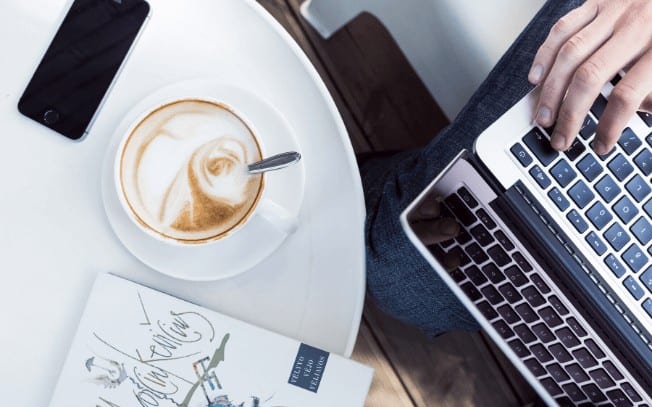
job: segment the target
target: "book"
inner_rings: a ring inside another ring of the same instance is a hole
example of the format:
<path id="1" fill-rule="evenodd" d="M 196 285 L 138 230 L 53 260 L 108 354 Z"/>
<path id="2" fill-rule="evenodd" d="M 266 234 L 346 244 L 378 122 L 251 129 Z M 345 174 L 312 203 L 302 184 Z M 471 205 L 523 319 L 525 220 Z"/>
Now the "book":
<path id="1" fill-rule="evenodd" d="M 51 401 L 53 407 L 89 406 L 112 407 L 134 406 L 189 407 L 232 407 L 363 406 L 372 378 L 372 369 L 347 359 L 245 323 L 110 274 L 100 274 L 95 282 Z"/>

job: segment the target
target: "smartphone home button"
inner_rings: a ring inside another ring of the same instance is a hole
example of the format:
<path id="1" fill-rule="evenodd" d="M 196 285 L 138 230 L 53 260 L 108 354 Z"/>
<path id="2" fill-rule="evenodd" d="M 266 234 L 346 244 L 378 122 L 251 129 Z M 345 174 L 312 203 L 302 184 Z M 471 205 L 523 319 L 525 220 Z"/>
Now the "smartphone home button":
<path id="1" fill-rule="evenodd" d="M 60 117 L 59 113 L 56 110 L 52 109 L 47 109 L 43 115 L 43 122 L 48 125 L 50 125 L 54 124 L 59 121 Z"/>

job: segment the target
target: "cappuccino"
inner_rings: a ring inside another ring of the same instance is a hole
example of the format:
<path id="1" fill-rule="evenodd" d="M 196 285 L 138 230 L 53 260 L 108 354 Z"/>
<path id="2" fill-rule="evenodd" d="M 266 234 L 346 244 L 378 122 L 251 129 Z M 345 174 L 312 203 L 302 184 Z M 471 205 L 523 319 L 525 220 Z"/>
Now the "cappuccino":
<path id="1" fill-rule="evenodd" d="M 247 168 L 248 164 L 261 160 L 262 154 L 257 139 L 247 124 L 227 106 L 212 101 L 196 99 L 184 99 L 165 104 L 150 113 L 133 128 L 124 143 L 119 156 L 119 177 L 121 192 L 129 208 L 137 221 L 146 228 L 164 237 L 183 243 L 203 243 L 221 238 L 245 222 L 254 210 L 261 196 L 263 188 L 263 175 L 249 175 Z"/>

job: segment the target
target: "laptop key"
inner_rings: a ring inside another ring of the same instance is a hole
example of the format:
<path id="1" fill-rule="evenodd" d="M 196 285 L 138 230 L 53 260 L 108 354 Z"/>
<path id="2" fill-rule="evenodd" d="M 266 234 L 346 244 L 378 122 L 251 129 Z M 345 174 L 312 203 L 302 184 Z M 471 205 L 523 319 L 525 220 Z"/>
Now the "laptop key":
<path id="1" fill-rule="evenodd" d="M 521 271 L 518 267 L 514 266 L 510 266 L 505 270 L 505 274 L 510 281 L 517 287 L 520 287 L 528 283 L 529 281 L 525 275 Z"/>
<path id="2" fill-rule="evenodd" d="M 584 344 L 586 345 L 586 346 L 597 359 L 601 359 L 605 357 L 605 355 L 593 339 L 587 339 Z"/>
<path id="3" fill-rule="evenodd" d="M 548 286 L 539 275 L 535 274 L 534 273 L 531 277 L 531 279 L 532 283 L 538 288 L 541 293 L 546 294 L 550 292 L 551 290 Z"/>
<path id="4" fill-rule="evenodd" d="M 578 158 L 586 151 L 586 147 L 585 146 L 580 140 L 576 138 L 571 145 L 568 150 L 564 151 L 566 155 L 570 161 L 574 161 Z"/>
<path id="5" fill-rule="evenodd" d="M 585 213 L 591 222 L 598 230 L 602 230 L 613 218 L 613 217 L 609 211 L 601 202 L 597 202 Z"/>
<path id="6" fill-rule="evenodd" d="M 546 303 L 545 298 L 537 291 L 535 287 L 530 286 L 522 290 L 523 295 L 529 304 L 535 308 Z"/>
<path id="7" fill-rule="evenodd" d="M 539 323 L 532 326 L 531 328 L 535 335 L 544 343 L 549 343 L 555 340 L 555 338 L 553 334 L 550 330 L 544 323 Z"/>
<path id="8" fill-rule="evenodd" d="M 550 169 L 550 173 L 555 180 L 563 187 L 565 187 L 571 183 L 577 176 L 577 174 L 569 164 L 566 160 L 561 160 Z"/>
<path id="9" fill-rule="evenodd" d="M 623 77 L 619 74 L 615 74 L 617 75 L 613 77 L 610 82 L 615 88 Z"/>
<path id="10" fill-rule="evenodd" d="M 647 299 L 643 302 L 642 306 L 651 318 L 652 316 L 652 299 Z"/>
<path id="11" fill-rule="evenodd" d="M 555 160 L 560 154 L 552 148 L 548 139 L 538 127 L 534 127 L 530 132 L 523 137 L 523 141 L 530 150 L 544 166 L 547 166 Z"/>
<path id="12" fill-rule="evenodd" d="M 493 237 L 490 232 L 488 232 L 486 228 L 482 225 L 478 224 L 470 230 L 471 234 L 475 239 L 481 245 L 485 247 L 489 245 L 495 241 Z"/>
<path id="13" fill-rule="evenodd" d="M 573 378 L 576 383 L 581 383 L 585 382 L 589 380 L 589 377 L 581 366 L 576 363 L 566 366 L 566 370 L 570 376 L 571 377 Z"/>
<path id="14" fill-rule="evenodd" d="M 590 183 L 597 178 L 603 171 L 602 165 L 595 159 L 593 155 L 588 154 L 578 162 L 576 166 L 577 168 Z"/>
<path id="15" fill-rule="evenodd" d="M 548 196 L 558 208 L 560 211 L 564 212 L 570 206 L 570 202 L 566 198 L 559 190 L 558 188 L 554 187 L 548 192 Z"/>
<path id="16" fill-rule="evenodd" d="M 476 301 L 483 297 L 482 296 L 475 286 L 472 283 L 468 282 L 460 286 L 463 291 L 464 291 L 471 301 L 475 302 Z"/>
<path id="17" fill-rule="evenodd" d="M 616 367 L 613 363 L 609 361 L 605 361 L 603 364 L 604 368 L 615 381 L 619 381 L 624 379 L 624 377 L 622 374 Z"/>
<path id="18" fill-rule="evenodd" d="M 536 321 L 540 318 L 535 311 L 526 303 L 522 303 L 515 307 L 516 311 L 525 322 L 529 324 Z"/>
<path id="19" fill-rule="evenodd" d="M 503 296 L 499 293 L 493 285 L 489 285 L 485 287 L 484 287 L 480 290 L 483 296 L 493 305 L 497 305 L 503 302 L 504 300 Z"/>
<path id="20" fill-rule="evenodd" d="M 535 336 L 529 328 L 524 324 L 521 324 L 514 327 L 514 331 L 523 342 L 527 344 L 531 343 L 537 340 L 536 336 Z"/>
<path id="21" fill-rule="evenodd" d="M 548 371 L 551 376 L 556 382 L 561 383 L 569 380 L 571 378 L 570 377 L 567 373 L 559 364 L 555 363 L 554 363 L 547 366 L 546 367 Z"/>
<path id="22" fill-rule="evenodd" d="M 606 392 L 607 396 L 612 403 L 616 407 L 626 407 L 633 406 L 633 404 L 621 390 L 617 389 Z"/>
<path id="23" fill-rule="evenodd" d="M 515 157 L 523 167 L 527 167 L 531 164 L 533 160 L 531 156 L 520 143 L 516 143 L 510 150 Z"/>
<path id="24" fill-rule="evenodd" d="M 533 270 L 532 266 L 530 264 L 520 252 L 516 252 L 513 254 L 513 258 L 516 263 L 521 269 L 523 272 L 528 273 Z"/>
<path id="25" fill-rule="evenodd" d="M 597 361 L 586 348 L 582 348 L 577 350 L 573 351 L 573 355 L 575 358 L 584 369 L 588 369 L 598 365 Z"/>
<path id="26" fill-rule="evenodd" d="M 574 360 L 573 359 L 569 352 L 560 344 L 552 344 L 548 349 L 558 362 L 564 364 L 572 360 Z"/>
<path id="27" fill-rule="evenodd" d="M 633 277 L 629 276 L 623 282 L 623 284 L 634 298 L 638 301 L 638 300 L 642 299 L 645 294 L 642 287 L 636 281 Z"/>
<path id="28" fill-rule="evenodd" d="M 470 226 L 475 223 L 477 219 L 473 213 L 469 210 L 462 200 L 457 195 L 453 194 L 448 197 L 444 200 L 445 203 L 448 207 L 455 215 L 458 220 L 465 226 Z"/>
<path id="29" fill-rule="evenodd" d="M 504 251 L 500 245 L 497 244 L 487 249 L 487 253 L 499 267 L 503 267 L 511 262 L 510 256 Z"/>
<path id="30" fill-rule="evenodd" d="M 492 230 L 496 228 L 497 226 L 496 224 L 486 211 L 482 208 L 481 208 L 476 211 L 477 216 L 487 229 Z"/>
<path id="31" fill-rule="evenodd" d="M 563 389 L 566 393 L 571 399 L 575 403 L 583 400 L 587 397 L 586 396 L 576 384 L 572 383 L 569 383 L 562 386 Z M 560 403 L 560 405 L 564 405 L 562 404 Z M 571 405 L 570 403 L 567 405 Z"/>
<path id="32" fill-rule="evenodd" d="M 466 252 L 473 261 L 477 264 L 481 264 L 489 260 L 489 258 L 485 252 L 478 244 L 474 242 L 465 248 Z"/>
<path id="33" fill-rule="evenodd" d="M 622 221 L 624 224 L 628 224 L 631 220 L 635 218 L 638 213 L 638 210 L 632 201 L 626 196 L 623 196 L 613 207 L 613 208 L 617 215 Z"/>
<path id="34" fill-rule="evenodd" d="M 588 229 L 588 225 L 577 211 L 573 209 L 568 213 L 566 217 L 580 234 L 584 233 Z"/>
<path id="35" fill-rule="evenodd" d="M 550 353 L 543 345 L 539 344 L 535 344 L 530 347 L 530 349 L 531 353 L 535 356 L 540 363 L 546 363 L 554 359 L 553 358 L 553 357 Z"/>
<path id="36" fill-rule="evenodd" d="M 599 120 L 601 116 L 604 112 L 607 106 L 608 100 L 601 94 L 600 93 L 590 109 L 591 113 Z"/>
<path id="37" fill-rule="evenodd" d="M 649 176 L 652 172 L 652 153 L 649 149 L 644 149 L 635 157 L 634 161 L 636 165 L 641 171 L 645 176 Z"/>
<path id="38" fill-rule="evenodd" d="M 619 251 L 628 244 L 631 239 L 630 237 L 622 227 L 619 223 L 615 223 L 607 229 L 603 236 L 612 247 L 615 251 Z M 614 255 L 609 255 L 612 257 Z"/>
<path id="39" fill-rule="evenodd" d="M 520 339 L 515 339 L 509 342 L 508 343 L 508 344 L 512 349 L 518 357 L 523 358 L 530 355 L 530 352 Z"/>
<path id="40" fill-rule="evenodd" d="M 540 316 L 547 325 L 552 328 L 556 327 L 563 324 L 563 322 L 557 314 L 552 307 L 545 307 L 538 312 Z"/>
<path id="41" fill-rule="evenodd" d="M 652 266 L 651 266 L 640 276 L 640 280 L 650 293 L 652 293 Z"/>
<path id="42" fill-rule="evenodd" d="M 618 142 L 620 146 L 625 152 L 628 155 L 632 155 L 642 144 L 641 140 L 638 137 L 630 127 L 627 127 L 623 132 Z"/>
<path id="43" fill-rule="evenodd" d="M 467 188 L 463 187 L 462 187 L 457 190 L 458 195 L 462 198 L 463 201 L 469 208 L 474 209 L 480 204 L 477 201 L 473 196 L 468 190 Z"/>
<path id="44" fill-rule="evenodd" d="M 492 262 L 482 267 L 482 271 L 492 283 L 496 284 L 506 280 L 505 276 Z"/>
<path id="45" fill-rule="evenodd" d="M 638 116 L 643 120 L 648 127 L 652 127 L 652 114 L 651 114 L 647 112 L 640 111 L 636 113 L 638 114 Z"/>
<path id="46" fill-rule="evenodd" d="M 558 314 L 562 316 L 566 315 L 569 313 L 568 309 L 564 306 L 557 296 L 552 295 L 554 296 L 549 297 L 549 302 Z"/>
<path id="47" fill-rule="evenodd" d="M 578 206 L 582 209 L 586 207 L 595 197 L 594 193 L 590 189 L 583 181 L 578 181 L 574 186 L 569 189 L 568 193 L 577 206 Z"/>
<path id="48" fill-rule="evenodd" d="M 458 268 L 456 268 L 449 273 L 453 280 L 459 283 L 460 282 L 464 281 L 466 278 L 466 277 L 462 271 Z"/>
<path id="49" fill-rule="evenodd" d="M 647 257 L 638 245 L 634 243 L 622 254 L 622 258 L 629 267 L 633 272 L 638 273 L 648 261 Z"/>
<path id="50" fill-rule="evenodd" d="M 538 165 L 536 165 L 530 169 L 529 173 L 534 179 L 537 183 L 542 189 L 545 189 L 550 186 L 551 182 L 550 178 L 544 173 Z"/>
<path id="51" fill-rule="evenodd" d="M 584 329 L 574 317 L 571 317 L 567 319 L 567 324 L 573 331 L 578 337 L 583 337 L 587 336 L 587 332 Z"/>
<path id="52" fill-rule="evenodd" d="M 610 175 L 606 175 L 595 184 L 595 188 L 599 195 L 608 203 L 612 201 L 621 193 L 621 189 L 616 183 Z"/>
<path id="53" fill-rule="evenodd" d="M 498 317 L 497 313 L 490 304 L 486 301 L 482 301 L 476 305 L 478 309 L 485 317 L 488 321 L 490 321 Z"/>
<path id="54" fill-rule="evenodd" d="M 586 242 L 592 247 L 596 254 L 601 256 L 607 251 L 607 247 L 605 244 L 595 232 L 590 232 L 585 238 Z"/>
<path id="55" fill-rule="evenodd" d="M 560 341 L 568 348 L 572 348 L 581 344 L 578 339 L 568 327 L 563 327 L 555 332 Z"/>
<path id="56" fill-rule="evenodd" d="M 536 359 L 532 358 L 531 358 L 524 361 L 525 366 L 530 370 L 535 377 L 541 377 L 547 375 L 546 371 L 543 367 Z"/>
<path id="57" fill-rule="evenodd" d="M 519 321 L 520 321 L 520 319 L 511 306 L 510 306 L 506 304 L 501 306 L 497 309 L 498 312 L 508 324 L 513 324 Z"/>
<path id="58" fill-rule="evenodd" d="M 502 230 L 497 230 L 494 235 L 495 239 L 502 245 L 505 250 L 509 251 L 514 250 L 515 246 L 514 245 L 505 234 Z"/>
<path id="59" fill-rule="evenodd" d="M 474 284 L 474 285 L 479 286 L 487 282 L 487 279 L 485 275 L 481 273 L 479 269 L 474 265 L 472 265 L 465 270 L 465 273 L 468 277 Z"/>
<path id="60" fill-rule="evenodd" d="M 615 382 L 611 378 L 604 369 L 596 369 L 589 372 L 589 374 L 596 384 L 602 389 L 607 389 L 614 386 Z"/>
<path id="61" fill-rule="evenodd" d="M 607 401 L 606 397 L 598 387 L 594 384 L 591 383 L 586 385 L 582 386 L 582 389 L 589 398 L 593 403 L 599 403 Z"/>
<path id="62" fill-rule="evenodd" d="M 643 217 L 641 217 L 632 225 L 631 230 L 632 232 L 642 245 L 647 245 L 652 239 L 652 226 L 648 220 Z"/>
<path id="63" fill-rule="evenodd" d="M 647 198 L 652 191 L 652 189 L 649 185 L 640 175 L 636 175 L 626 184 L 626 188 L 628 191 L 637 202 L 641 202 Z"/>
<path id="64" fill-rule="evenodd" d="M 634 169 L 630 162 L 621 154 L 617 154 L 607 165 L 607 166 L 618 180 L 622 182 L 634 171 Z"/>
<path id="65" fill-rule="evenodd" d="M 588 114 L 585 118 L 584 122 L 583 122 L 579 133 L 584 140 L 588 140 L 590 137 L 594 135 L 597 127 L 597 124 L 595 120 L 589 115 Z"/>
<path id="66" fill-rule="evenodd" d="M 462 230 L 456 237 L 455 240 L 458 244 L 462 245 L 466 244 L 472 240 L 472 237 L 470 236 L 466 230 Z"/>
<path id="67" fill-rule="evenodd" d="M 448 251 L 448 255 L 459 260 L 460 267 L 463 267 L 467 265 L 471 262 L 471 260 L 467 254 L 458 246 L 454 246 L 451 250 Z"/>
<path id="68" fill-rule="evenodd" d="M 519 302 L 523 298 L 521 294 L 515 289 L 513 285 L 509 283 L 506 283 L 497 288 L 500 292 L 509 303 L 513 304 Z"/>
<path id="69" fill-rule="evenodd" d="M 499 320 L 492 323 L 492 324 L 494 328 L 503 339 L 508 339 L 514 336 L 514 333 L 510 327 L 503 321 Z"/>
<path id="70" fill-rule="evenodd" d="M 616 277 L 620 278 L 624 275 L 626 271 L 624 267 L 620 261 L 612 254 L 608 255 L 604 260 L 606 264 Z"/>
<path id="71" fill-rule="evenodd" d="M 642 399 L 638 393 L 634 390 L 633 385 L 632 387 L 630 383 L 623 383 L 621 386 L 622 389 L 631 400 L 635 402 L 640 402 L 643 400 Z"/>
<path id="72" fill-rule="evenodd" d="M 550 395 L 554 397 L 559 395 L 563 393 L 563 392 L 559 386 L 553 379 L 547 377 L 541 380 L 541 384 L 544 388 Z"/>

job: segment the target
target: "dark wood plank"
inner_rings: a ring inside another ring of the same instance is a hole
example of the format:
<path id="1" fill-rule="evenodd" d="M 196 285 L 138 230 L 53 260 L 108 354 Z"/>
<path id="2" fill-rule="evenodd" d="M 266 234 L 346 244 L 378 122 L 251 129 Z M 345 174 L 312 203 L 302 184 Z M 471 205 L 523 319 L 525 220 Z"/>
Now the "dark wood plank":
<path id="1" fill-rule="evenodd" d="M 317 70 L 332 96 L 347 128 L 353 147 L 356 152 L 367 152 L 372 150 L 372 147 L 368 141 L 367 137 L 363 132 L 360 125 L 351 114 L 350 108 L 342 97 L 341 92 L 313 46 L 310 40 L 306 35 L 301 25 L 296 19 L 296 15 L 285 0 L 257 0 L 290 34 L 303 50 Z"/>
<path id="2" fill-rule="evenodd" d="M 366 401 L 365 406 L 369 407 L 380 406 L 399 406 L 412 407 L 414 404 L 410 396 L 373 335 L 367 322 L 363 319 L 352 359 L 374 368 L 374 377 L 370 391 Z"/>
<path id="3" fill-rule="evenodd" d="M 514 393 L 508 379 L 497 364 L 480 333 L 452 332 L 429 341 L 417 330 L 399 322 L 383 314 L 368 302 L 365 311 L 365 317 L 373 329 L 373 333 L 399 375 L 412 398 L 417 406 L 520 406 L 522 402 Z"/>
<path id="4" fill-rule="evenodd" d="M 374 150 L 401 150 L 421 146 L 428 142 L 447 124 L 447 120 L 438 106 L 389 33 L 376 18 L 368 14 L 362 14 L 328 40 L 323 40 L 302 17 L 298 18 L 307 35 L 341 92 L 355 119 L 360 123 Z M 288 0 L 294 12 L 299 16 L 299 8 L 303 0 Z"/>

